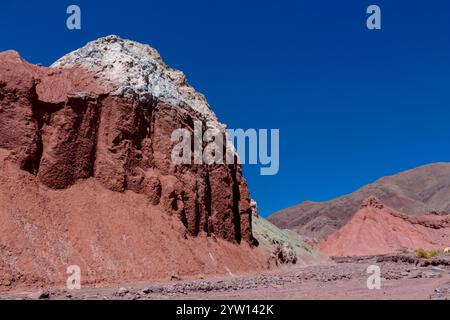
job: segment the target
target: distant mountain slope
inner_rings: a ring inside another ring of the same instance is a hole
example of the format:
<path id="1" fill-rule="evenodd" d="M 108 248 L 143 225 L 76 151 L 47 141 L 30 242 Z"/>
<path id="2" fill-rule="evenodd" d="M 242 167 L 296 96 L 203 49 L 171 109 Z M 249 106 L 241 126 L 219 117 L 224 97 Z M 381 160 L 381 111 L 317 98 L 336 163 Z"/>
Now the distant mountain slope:
<path id="1" fill-rule="evenodd" d="M 282 229 L 291 229 L 302 235 L 317 239 L 321 239 L 325 236 L 334 232 L 346 224 L 357 211 L 364 199 L 374 195 L 388 206 L 399 211 L 411 214 L 422 214 L 428 211 L 450 211 L 450 163 L 436 163 L 409 170 L 390 176 L 384 177 L 371 184 L 365 186 L 353 193 L 325 202 L 304 202 L 300 204 L 280 211 L 270 216 L 268 220 Z"/>
<path id="2" fill-rule="evenodd" d="M 420 248 L 431 249 L 442 249 L 446 247 L 450 244 L 450 214 L 446 213 L 428 213 L 416 216 L 408 215 L 401 213 L 386 206 L 375 197 L 370 197 L 364 201 L 357 213 L 351 218 L 349 222 L 335 233 L 326 237 L 320 244 L 320 248 L 322 252 L 330 256 L 359 256 L 374 255 L 392 253 L 403 249 L 415 250 Z"/>

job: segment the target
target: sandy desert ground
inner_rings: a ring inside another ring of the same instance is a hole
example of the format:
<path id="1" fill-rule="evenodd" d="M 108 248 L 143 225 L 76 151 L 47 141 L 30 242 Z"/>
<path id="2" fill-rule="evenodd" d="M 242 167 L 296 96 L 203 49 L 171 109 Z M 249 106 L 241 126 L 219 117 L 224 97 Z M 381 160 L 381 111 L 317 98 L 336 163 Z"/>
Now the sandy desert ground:
<path id="1" fill-rule="evenodd" d="M 128 300 L 152 300 L 185 299 L 199 300 L 214 299 L 260 300 L 271 299 L 286 299 L 327 300 L 331 299 L 354 300 L 380 299 L 421 300 L 427 299 L 438 300 L 450 299 L 450 257 L 437 258 L 430 260 L 419 260 L 410 255 L 385 255 L 379 256 L 352 258 L 342 258 L 328 265 L 304 267 L 296 266 L 286 267 L 275 272 L 268 272 L 264 274 L 217 278 L 205 280 L 193 280 L 175 279 L 171 282 L 123 284 L 112 287 L 102 288 L 85 288 L 69 291 L 64 289 L 47 291 L 38 290 L 34 292 L 16 292 L 0 295 L 1 299 L 49 299 L 64 300 L 68 299 L 95 300 L 121 299 Z M 366 272 L 369 265 L 378 265 L 381 270 L 381 289 L 367 289 L 367 280 L 370 275 Z"/>

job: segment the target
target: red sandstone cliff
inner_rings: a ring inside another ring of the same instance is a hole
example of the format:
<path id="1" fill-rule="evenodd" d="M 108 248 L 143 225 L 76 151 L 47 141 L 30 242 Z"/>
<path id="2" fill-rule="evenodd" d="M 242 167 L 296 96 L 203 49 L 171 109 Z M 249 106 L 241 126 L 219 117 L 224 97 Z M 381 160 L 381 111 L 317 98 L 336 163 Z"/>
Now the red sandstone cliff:
<path id="1" fill-rule="evenodd" d="M 111 36 L 93 42 L 61 59 L 49 69 L 29 64 L 13 51 L 0 53 L 0 247 L 0 287 L 32 282 L 63 285 L 66 265 L 79 264 L 87 280 L 94 282 L 109 279 L 123 280 L 156 278 L 174 273 L 202 273 L 241 272 L 268 267 L 266 253 L 252 247 L 251 209 L 249 193 L 239 165 L 175 165 L 171 160 L 171 132 L 178 127 L 193 130 L 194 121 L 201 121 L 204 127 L 223 128 L 203 97 L 189 86 L 183 74 L 166 66 L 153 48 Z"/>

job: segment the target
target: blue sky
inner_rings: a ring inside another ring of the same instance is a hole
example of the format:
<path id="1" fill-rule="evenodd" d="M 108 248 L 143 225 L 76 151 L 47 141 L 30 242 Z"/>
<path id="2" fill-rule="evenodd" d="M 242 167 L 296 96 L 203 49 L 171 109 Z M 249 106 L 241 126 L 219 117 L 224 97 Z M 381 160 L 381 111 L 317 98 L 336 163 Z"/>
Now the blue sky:
<path id="1" fill-rule="evenodd" d="M 245 166 L 244 170 L 252 195 L 259 204 L 263 216 L 305 200 L 321 201 L 348 193 L 380 177 L 428 163 L 450 160 L 450 2 L 446 0 L 415 1 L 385 0 L 249 1 L 236 0 L 220 1 L 127 1 L 112 3 L 105 1 L 41 1 L 27 4 L 10 1 L 0 1 L 0 50 L 15 49 L 30 62 L 48 65 L 61 56 L 98 37 L 113 34 L 149 44 L 159 50 L 166 63 L 185 72 L 191 84 L 205 94 L 220 120 L 232 128 L 280 128 L 280 173 L 274 176 L 260 176 L 258 166 Z M 366 7 L 371 4 L 380 5 L 382 12 L 382 31 L 369 31 L 366 27 Z M 71 4 L 80 5 L 82 12 L 82 30 L 70 31 L 65 26 L 67 6 Z"/>

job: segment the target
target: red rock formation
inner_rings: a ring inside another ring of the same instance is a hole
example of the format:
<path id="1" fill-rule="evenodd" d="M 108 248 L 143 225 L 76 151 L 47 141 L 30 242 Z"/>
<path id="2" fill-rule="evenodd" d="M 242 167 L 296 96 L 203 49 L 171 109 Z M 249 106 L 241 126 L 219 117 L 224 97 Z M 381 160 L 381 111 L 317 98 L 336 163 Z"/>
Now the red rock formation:
<path id="1" fill-rule="evenodd" d="M 320 244 L 320 249 L 326 254 L 330 256 L 356 256 L 371 255 L 391 253 L 404 249 L 442 249 L 450 245 L 450 214 L 431 212 L 423 215 L 415 216 L 407 215 L 394 210 L 386 206 L 375 197 L 370 197 L 363 202 L 359 211 L 353 216 L 349 222 L 336 232 L 326 237 Z"/>
<path id="2" fill-rule="evenodd" d="M 40 182 L 53 189 L 65 189 L 81 179 L 94 177 L 110 190 L 122 192 L 128 190 L 145 194 L 152 204 L 161 204 L 167 213 L 179 216 L 190 234 L 195 236 L 204 231 L 230 241 L 252 242 L 250 198 L 240 166 L 214 165 L 175 165 L 171 160 L 172 143 L 171 134 L 175 128 L 193 129 L 194 121 L 206 121 L 200 113 L 157 101 L 144 103 L 132 97 L 112 96 L 101 80 L 81 68 L 59 69 L 48 69 L 28 64 L 12 51 L 0 54 L 1 111 L 0 116 L 0 147 L 12 152 L 7 158 L 15 162 L 23 169 L 36 175 Z"/>
<path id="3" fill-rule="evenodd" d="M 67 264 L 80 264 L 90 282 L 166 277 L 168 272 L 201 273 L 225 272 L 224 265 L 235 273 L 267 267 L 265 252 L 252 248 L 251 208 L 249 193 L 239 165 L 175 165 L 171 159 L 173 130 L 179 128 L 194 129 L 194 121 L 200 121 L 205 126 L 221 127 L 203 97 L 188 86 L 183 74 L 164 65 L 154 49 L 115 37 L 106 37 L 98 40 L 64 58 L 50 69 L 29 64 L 14 51 L 0 52 L 0 174 L 2 190 L 0 200 L 0 286 L 12 286 L 20 282 L 55 283 L 63 286 Z M 189 236 L 199 237 L 201 240 L 183 240 Z M 144 263 L 152 257 L 156 257 L 157 262 Z M 131 68 L 128 74 L 123 70 L 124 66 Z M 78 63 L 70 65 L 74 58 Z"/>

